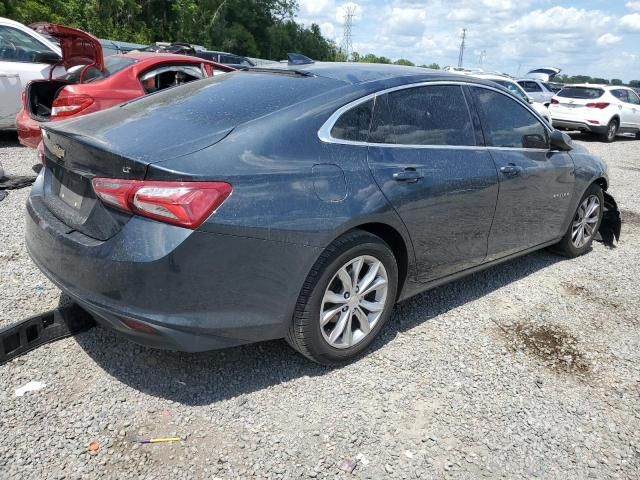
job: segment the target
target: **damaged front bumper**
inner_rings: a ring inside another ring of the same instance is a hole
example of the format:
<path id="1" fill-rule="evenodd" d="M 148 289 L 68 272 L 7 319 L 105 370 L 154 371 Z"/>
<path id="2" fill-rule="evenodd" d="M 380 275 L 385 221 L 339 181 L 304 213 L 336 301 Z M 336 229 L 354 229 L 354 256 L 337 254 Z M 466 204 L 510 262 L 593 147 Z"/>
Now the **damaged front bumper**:
<path id="1" fill-rule="evenodd" d="M 613 196 L 606 192 L 603 192 L 604 198 L 604 212 L 599 231 L 602 241 L 606 246 L 615 247 L 620 239 L 622 220 L 617 204 Z"/>

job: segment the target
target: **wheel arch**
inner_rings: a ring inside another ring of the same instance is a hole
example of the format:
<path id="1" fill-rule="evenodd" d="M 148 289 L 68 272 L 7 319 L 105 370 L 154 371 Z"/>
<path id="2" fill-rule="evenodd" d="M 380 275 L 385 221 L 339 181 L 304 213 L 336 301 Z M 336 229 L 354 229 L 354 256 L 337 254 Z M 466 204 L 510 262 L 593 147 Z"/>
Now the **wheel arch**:
<path id="1" fill-rule="evenodd" d="M 603 191 L 607 191 L 608 189 L 608 182 L 606 178 L 604 177 L 598 177 L 600 178 L 596 178 L 591 184 L 596 184 L 600 186 L 603 190 Z"/>
<path id="2" fill-rule="evenodd" d="M 410 247 L 405 240 L 401 233 L 395 228 L 387 224 L 378 222 L 371 222 L 354 226 L 350 231 L 358 229 L 362 230 L 377 236 L 383 240 L 391 249 L 396 259 L 398 266 L 398 282 L 397 297 L 399 297 L 402 291 L 408 276 L 410 257 Z"/>

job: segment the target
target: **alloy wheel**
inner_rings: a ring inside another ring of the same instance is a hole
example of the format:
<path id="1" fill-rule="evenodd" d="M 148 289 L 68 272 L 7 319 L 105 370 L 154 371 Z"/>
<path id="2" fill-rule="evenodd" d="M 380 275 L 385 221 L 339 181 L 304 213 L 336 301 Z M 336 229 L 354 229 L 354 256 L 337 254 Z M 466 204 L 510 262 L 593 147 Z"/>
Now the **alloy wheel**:
<path id="1" fill-rule="evenodd" d="M 607 136 L 609 140 L 613 140 L 616 137 L 617 133 L 617 125 L 615 121 L 613 121 L 609 124 Z"/>
<path id="2" fill-rule="evenodd" d="M 579 249 L 583 247 L 592 239 L 596 232 L 596 228 L 599 220 L 601 206 L 600 201 L 597 195 L 590 195 L 580 205 L 575 215 L 572 226 L 572 243 L 575 248 Z"/>
<path id="3" fill-rule="evenodd" d="M 340 268 L 329 283 L 322 300 L 320 312 L 320 325 L 323 337 L 330 346 L 341 349 L 349 348 L 357 344 L 370 334 L 379 321 L 385 308 L 387 300 L 388 280 L 387 272 L 382 262 L 373 256 L 363 255 L 349 261 Z"/>

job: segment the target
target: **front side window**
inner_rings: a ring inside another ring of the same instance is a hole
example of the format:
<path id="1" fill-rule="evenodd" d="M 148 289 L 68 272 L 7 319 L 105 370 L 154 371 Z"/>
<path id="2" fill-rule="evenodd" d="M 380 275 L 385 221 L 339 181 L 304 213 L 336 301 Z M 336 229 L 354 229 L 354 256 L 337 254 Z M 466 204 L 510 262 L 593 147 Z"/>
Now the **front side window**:
<path id="1" fill-rule="evenodd" d="M 369 100 L 349 110 L 342 115 L 334 125 L 331 131 L 331 136 L 336 139 L 361 142 L 367 142 L 373 107 L 373 100 Z"/>
<path id="2" fill-rule="evenodd" d="M 184 84 L 199 79 L 205 78 L 205 75 L 200 65 L 175 65 L 171 66 L 163 66 L 149 71 L 143 74 L 140 78 L 141 85 L 147 94 L 155 92 L 167 88 Z"/>
<path id="3" fill-rule="evenodd" d="M 35 62 L 37 54 L 51 50 L 33 37 L 17 29 L 6 26 L 0 26 L 0 60 L 5 61 L 29 63 Z"/>
<path id="4" fill-rule="evenodd" d="M 458 146 L 476 146 L 474 131 L 468 106 L 461 87 L 457 85 L 434 85 L 402 89 L 377 97 L 369 142 L 376 143 L 409 145 Z"/>
<path id="5" fill-rule="evenodd" d="M 548 138 L 546 129 L 540 121 L 525 107 L 506 95 L 495 91 L 477 87 L 472 87 L 485 136 L 486 146 L 518 148 L 548 148 Z"/>

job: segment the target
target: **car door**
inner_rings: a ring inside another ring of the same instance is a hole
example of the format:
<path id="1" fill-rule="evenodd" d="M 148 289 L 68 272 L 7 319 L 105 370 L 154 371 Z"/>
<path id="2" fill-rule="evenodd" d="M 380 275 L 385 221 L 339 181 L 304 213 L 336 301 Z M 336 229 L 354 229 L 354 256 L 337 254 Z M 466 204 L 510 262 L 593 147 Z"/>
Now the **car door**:
<path id="1" fill-rule="evenodd" d="M 620 127 L 622 130 L 634 128 L 634 115 L 633 106 L 629 97 L 628 91 L 624 89 L 614 89 L 609 92 L 616 100 L 615 104 L 620 118 Z"/>
<path id="2" fill-rule="evenodd" d="M 44 78 L 48 77 L 51 66 L 43 63 L 36 63 L 32 60 L 40 52 L 52 50 L 32 36 L 16 28 L 6 25 L 0 25 L 0 128 L 15 128 L 15 118 L 21 107 L 21 94 L 25 87 L 31 80 Z"/>
<path id="3" fill-rule="evenodd" d="M 549 131 L 540 119 L 523 104 L 505 93 L 487 87 L 475 86 L 471 89 L 479 115 L 486 144 L 499 172 L 500 187 L 495 216 L 489 237 L 487 261 L 528 249 L 559 238 L 564 234 L 571 202 L 574 182 L 574 163 L 569 153 L 549 150 Z"/>
<path id="4" fill-rule="evenodd" d="M 633 125 L 636 129 L 640 130 L 640 96 L 633 91 L 628 89 L 629 100 L 632 106 L 633 116 Z"/>
<path id="5" fill-rule="evenodd" d="M 497 200 L 498 184 L 496 168 L 489 152 L 477 144 L 477 132 L 472 121 L 471 112 L 461 86 L 453 84 L 432 84 L 394 90 L 376 97 L 368 149 L 368 163 L 376 181 L 405 224 L 411 237 L 416 257 L 418 280 L 425 283 L 480 264 L 486 258 L 488 238 Z"/>
<path id="6" fill-rule="evenodd" d="M 620 94 L 615 96 L 622 102 L 622 110 L 621 114 L 624 118 L 621 124 L 622 127 L 635 130 L 640 128 L 640 98 L 634 91 L 626 89 L 615 90 Z"/>

